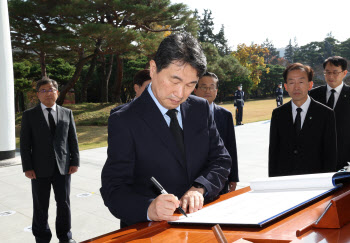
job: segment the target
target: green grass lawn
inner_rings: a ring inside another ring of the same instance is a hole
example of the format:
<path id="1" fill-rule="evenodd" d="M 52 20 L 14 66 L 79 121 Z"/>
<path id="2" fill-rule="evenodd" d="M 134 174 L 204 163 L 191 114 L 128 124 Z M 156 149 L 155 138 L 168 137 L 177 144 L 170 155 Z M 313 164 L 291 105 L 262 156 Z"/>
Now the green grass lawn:
<path id="1" fill-rule="evenodd" d="M 84 104 L 69 105 L 65 105 L 66 108 L 72 109 L 77 128 L 77 132 L 80 150 L 90 149 L 107 146 L 107 127 L 110 110 L 116 106 L 116 104 L 108 103 L 82 103 Z M 271 118 L 272 110 L 276 107 L 276 103 L 275 99 L 264 99 L 262 100 L 249 100 L 245 102 L 243 114 L 243 123 L 248 123 L 265 120 L 269 120 Z M 19 141 L 20 125 L 22 114 L 16 114 L 16 147 L 19 148 Z M 233 102 L 226 102 L 219 105 L 227 109 L 232 112 L 232 113 L 235 120 L 235 112 Z M 291 99 L 288 98 L 283 101 L 287 102 Z"/>

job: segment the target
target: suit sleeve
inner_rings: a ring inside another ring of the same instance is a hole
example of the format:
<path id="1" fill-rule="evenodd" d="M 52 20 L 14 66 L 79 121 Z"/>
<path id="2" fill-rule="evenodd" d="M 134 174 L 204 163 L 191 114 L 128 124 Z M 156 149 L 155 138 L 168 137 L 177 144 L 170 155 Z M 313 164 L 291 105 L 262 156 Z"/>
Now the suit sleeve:
<path id="1" fill-rule="evenodd" d="M 327 123 L 327 127 L 325 133 L 324 140 L 324 144 L 323 151 L 327 151 L 324 154 L 326 158 L 325 157 L 324 163 L 325 163 L 324 167 L 326 172 L 331 172 L 336 171 L 337 163 L 337 144 L 336 131 L 335 114 L 333 110 L 329 110 L 329 114 L 327 116 L 328 120 Z"/>
<path id="2" fill-rule="evenodd" d="M 231 171 L 228 178 L 229 182 L 237 182 L 239 181 L 238 170 L 238 165 L 237 150 L 236 143 L 235 132 L 233 122 L 232 114 L 230 112 L 228 116 L 228 126 L 227 134 L 228 132 L 227 139 L 227 144 L 225 144 L 226 149 L 227 149 L 231 157 L 232 161 Z"/>
<path id="3" fill-rule="evenodd" d="M 147 221 L 147 211 L 149 206 L 153 199 L 136 192 L 135 188 L 132 187 L 133 183 L 135 160 L 136 160 L 135 147 L 131 130 L 128 126 L 128 122 L 120 117 L 118 113 L 114 113 L 109 117 L 108 126 L 108 144 L 107 159 L 102 171 L 101 178 L 102 181 L 101 194 L 105 204 L 108 207 L 112 214 L 123 221 L 128 224 L 133 224 L 138 222 Z"/>
<path id="4" fill-rule="evenodd" d="M 216 197 L 223 188 L 227 180 L 229 175 L 232 162 L 231 158 L 218 132 L 212 115 L 209 111 L 209 106 L 207 106 L 208 120 L 209 147 L 207 163 L 200 175 L 195 181 L 203 185 L 206 189 L 205 200 L 211 200 Z"/>
<path id="5" fill-rule="evenodd" d="M 79 166 L 80 164 L 79 149 L 77 136 L 75 123 L 74 120 L 72 111 L 70 109 L 70 115 L 69 113 L 70 120 L 68 136 L 69 149 L 70 153 L 70 166 Z"/>
<path id="6" fill-rule="evenodd" d="M 277 113 L 274 109 L 272 116 L 270 126 L 270 135 L 269 152 L 268 169 L 269 177 L 278 176 L 278 163 L 279 143 L 279 136 L 277 127 L 278 125 Z"/>
<path id="7" fill-rule="evenodd" d="M 22 164 L 23 172 L 31 170 L 33 170 L 32 157 L 32 134 L 30 124 L 29 116 L 29 112 L 24 111 L 22 118 L 20 136 L 20 148 Z"/>

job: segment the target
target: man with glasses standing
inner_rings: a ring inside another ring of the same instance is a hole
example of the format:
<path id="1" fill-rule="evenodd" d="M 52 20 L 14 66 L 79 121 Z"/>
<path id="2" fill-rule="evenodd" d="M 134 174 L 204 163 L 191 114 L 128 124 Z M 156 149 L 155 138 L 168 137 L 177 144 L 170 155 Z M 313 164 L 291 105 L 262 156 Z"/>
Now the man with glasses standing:
<path id="1" fill-rule="evenodd" d="M 198 96 L 208 100 L 210 109 L 214 117 L 215 122 L 219 133 L 222 140 L 232 159 L 231 171 L 229 175 L 225 186 L 221 193 L 226 193 L 232 191 L 236 189 L 237 182 L 239 181 L 238 174 L 237 155 L 235 133 L 232 115 L 230 111 L 222 107 L 217 105 L 213 102 L 216 98 L 218 89 L 218 78 L 215 74 L 210 72 L 206 72 L 199 80 L 194 92 Z"/>
<path id="2" fill-rule="evenodd" d="M 48 211 L 50 199 L 51 184 L 54 191 L 57 208 L 56 225 L 56 235 L 60 242 L 74 243 L 75 242 L 72 238 L 71 225 L 70 198 L 69 200 L 70 188 L 71 174 L 77 172 L 79 164 L 79 153 L 77 136 L 72 111 L 57 105 L 56 101 L 58 97 L 58 87 L 57 82 L 51 79 L 43 79 L 38 81 L 36 86 L 37 94 L 40 104 L 33 108 L 25 111 L 22 118 L 20 138 L 20 146 L 22 165 L 25 176 L 31 179 L 33 202 L 33 216 L 32 231 L 37 242 L 43 243 L 50 242 L 52 235 L 48 223 Z"/>
<path id="3" fill-rule="evenodd" d="M 336 169 L 339 170 L 348 165 L 347 162 L 350 162 L 350 113 L 350 86 L 344 84 L 343 80 L 347 74 L 347 62 L 345 58 L 338 56 L 333 56 L 325 60 L 323 64 L 325 80 L 327 84 L 313 89 L 310 92 L 310 96 L 316 100 L 328 106 L 334 110 L 336 119 L 337 139 L 337 165 Z"/>

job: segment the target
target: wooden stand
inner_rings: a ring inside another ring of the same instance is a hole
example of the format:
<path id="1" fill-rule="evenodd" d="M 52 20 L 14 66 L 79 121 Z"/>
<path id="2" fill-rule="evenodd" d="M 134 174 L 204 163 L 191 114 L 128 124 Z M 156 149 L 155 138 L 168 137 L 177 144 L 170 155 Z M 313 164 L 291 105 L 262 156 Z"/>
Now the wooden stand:
<path id="1" fill-rule="evenodd" d="M 332 204 L 328 210 L 324 215 L 319 221 L 318 223 L 313 224 L 314 229 L 315 228 L 340 228 L 346 224 L 350 222 L 350 191 L 348 191 L 348 192 L 341 195 L 332 199 L 330 203 Z"/>

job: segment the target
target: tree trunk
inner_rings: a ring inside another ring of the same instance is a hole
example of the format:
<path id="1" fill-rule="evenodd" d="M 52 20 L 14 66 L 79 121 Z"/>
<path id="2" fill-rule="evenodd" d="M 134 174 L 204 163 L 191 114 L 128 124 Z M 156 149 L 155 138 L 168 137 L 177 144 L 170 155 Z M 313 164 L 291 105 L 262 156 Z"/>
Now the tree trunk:
<path id="1" fill-rule="evenodd" d="M 62 105 L 64 103 L 65 97 L 69 90 L 74 87 L 74 86 L 78 80 L 81 74 L 82 69 L 86 62 L 88 62 L 92 57 L 93 59 L 94 54 L 84 58 L 84 52 L 80 52 L 82 53 L 79 53 L 79 60 L 77 64 L 76 63 L 76 68 L 73 76 L 69 81 L 63 88 L 60 92 L 60 94 L 56 102 L 58 105 Z"/>
<path id="2" fill-rule="evenodd" d="M 82 90 L 82 102 L 87 102 L 87 92 L 88 86 L 95 69 L 97 61 L 97 55 L 96 55 L 92 58 L 91 63 L 89 69 L 86 75 L 84 81 L 83 79 Z"/>
<path id="3" fill-rule="evenodd" d="M 42 51 L 40 53 L 39 60 L 40 58 L 41 74 L 42 78 L 47 77 L 46 66 L 46 53 Z"/>
<path id="4" fill-rule="evenodd" d="M 109 80 L 111 75 L 113 63 L 113 54 L 111 54 L 110 57 L 107 70 L 106 69 L 106 64 L 105 62 L 103 63 L 104 67 L 103 72 L 104 70 L 104 74 L 102 79 L 101 88 L 101 102 L 106 103 L 108 102 L 108 88 Z"/>
<path id="5" fill-rule="evenodd" d="M 115 90 L 114 95 L 115 93 L 115 101 L 119 103 L 121 102 L 121 90 L 123 75 L 123 61 L 120 56 L 119 54 L 116 55 L 117 63 L 117 67 L 116 72 L 117 70 L 116 79 L 115 84 L 116 82 Z"/>
<path id="6" fill-rule="evenodd" d="M 82 96 L 82 102 L 87 102 L 87 92 L 89 81 L 90 81 L 96 66 L 98 54 L 100 52 L 101 44 L 102 41 L 100 37 L 96 43 L 96 47 L 94 51 L 94 57 L 92 58 L 90 67 L 86 76 L 84 80 L 83 79 Z"/>

